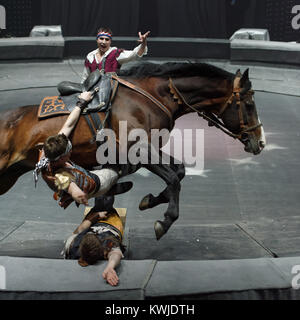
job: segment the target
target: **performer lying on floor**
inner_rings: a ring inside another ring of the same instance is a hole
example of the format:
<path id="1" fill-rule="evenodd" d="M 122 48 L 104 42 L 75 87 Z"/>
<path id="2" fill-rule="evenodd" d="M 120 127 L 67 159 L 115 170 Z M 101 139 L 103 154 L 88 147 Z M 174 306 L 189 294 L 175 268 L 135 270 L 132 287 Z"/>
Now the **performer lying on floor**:
<path id="1" fill-rule="evenodd" d="M 72 149 L 72 144 L 68 138 L 75 126 L 79 118 L 81 111 L 92 98 L 93 92 L 82 92 L 76 106 L 67 119 L 62 128 L 57 135 L 48 137 L 44 144 L 43 150 L 44 156 L 37 164 L 34 174 L 36 182 L 40 171 L 47 185 L 55 192 L 55 199 L 60 198 L 59 206 L 66 208 L 74 199 L 78 205 L 80 204 L 88 205 L 88 199 L 102 195 L 109 191 L 116 183 L 118 179 L 118 174 L 117 170 L 110 167 L 91 171 L 85 169 L 77 165 L 70 160 Z M 116 187 L 123 187 L 121 183 Z"/>
<path id="2" fill-rule="evenodd" d="M 119 264 L 126 248 L 122 244 L 122 240 L 124 231 L 122 222 L 117 212 L 113 206 L 114 200 L 114 196 L 102 196 L 95 199 L 95 206 L 91 209 L 82 222 L 76 229 L 66 242 L 64 252 L 64 257 L 67 259 L 79 259 L 78 262 L 83 267 L 94 264 L 99 260 L 107 259 L 108 262 L 102 274 L 103 278 L 111 285 L 115 287 L 118 283 L 119 279 L 115 269 Z"/>

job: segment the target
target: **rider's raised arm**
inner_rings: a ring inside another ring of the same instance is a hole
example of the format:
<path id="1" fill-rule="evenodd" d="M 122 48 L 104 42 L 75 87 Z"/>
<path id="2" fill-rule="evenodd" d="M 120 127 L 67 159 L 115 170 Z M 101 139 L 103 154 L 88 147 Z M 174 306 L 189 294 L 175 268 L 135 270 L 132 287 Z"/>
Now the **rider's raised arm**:
<path id="1" fill-rule="evenodd" d="M 117 60 L 121 65 L 128 62 L 132 61 L 137 60 L 145 55 L 147 55 L 148 51 L 147 42 L 147 38 L 150 33 L 150 31 L 149 31 L 144 34 L 141 34 L 141 32 L 139 32 L 139 38 L 138 42 L 140 43 L 137 47 L 132 50 L 123 50 L 119 56 L 118 55 Z"/>

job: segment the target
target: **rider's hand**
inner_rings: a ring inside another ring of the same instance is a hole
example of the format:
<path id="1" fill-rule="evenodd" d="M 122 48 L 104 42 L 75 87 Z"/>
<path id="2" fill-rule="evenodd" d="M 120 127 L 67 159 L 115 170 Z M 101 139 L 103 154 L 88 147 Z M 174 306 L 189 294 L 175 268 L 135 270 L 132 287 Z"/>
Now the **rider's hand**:
<path id="1" fill-rule="evenodd" d="M 150 31 L 148 31 L 144 34 L 141 34 L 141 32 L 138 33 L 139 37 L 139 38 L 138 42 L 142 43 L 146 43 L 147 38 L 150 33 Z"/>
<path id="2" fill-rule="evenodd" d="M 82 92 L 79 96 L 79 97 L 77 98 L 82 99 L 86 101 L 90 101 L 93 97 L 94 93 L 93 91 L 84 91 L 86 92 Z"/>
<path id="3" fill-rule="evenodd" d="M 97 93 L 96 89 L 93 91 L 87 91 L 83 92 L 78 96 L 78 100 L 76 104 L 76 106 L 80 108 L 82 110 L 84 110 L 88 104 L 90 100 L 92 100 L 94 94 L 95 94 L 96 91 Z"/>

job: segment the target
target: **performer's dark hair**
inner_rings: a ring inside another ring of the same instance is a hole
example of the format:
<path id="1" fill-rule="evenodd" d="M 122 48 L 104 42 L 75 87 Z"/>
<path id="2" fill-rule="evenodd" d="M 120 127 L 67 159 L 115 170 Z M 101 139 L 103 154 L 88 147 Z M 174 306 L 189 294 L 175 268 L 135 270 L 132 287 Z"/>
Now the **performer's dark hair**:
<path id="1" fill-rule="evenodd" d="M 59 134 L 57 135 L 48 137 L 44 145 L 44 150 L 45 156 L 51 160 L 53 160 L 64 153 L 66 150 L 68 143 L 68 138 L 63 134 Z"/>
<path id="2" fill-rule="evenodd" d="M 112 248 L 120 248 L 123 254 L 125 252 L 125 248 L 116 237 L 112 235 L 108 235 L 101 239 L 98 238 L 97 235 L 88 233 L 83 237 L 79 247 L 80 258 L 90 265 L 95 264 L 99 260 L 108 259 L 108 254 Z"/>
<path id="3" fill-rule="evenodd" d="M 95 234 L 86 234 L 83 238 L 80 244 L 79 250 L 81 258 L 82 259 L 90 265 L 95 264 L 98 260 L 103 259 L 104 253 L 104 249 L 98 238 Z"/>
<path id="4" fill-rule="evenodd" d="M 106 27 L 100 27 L 97 32 L 98 33 L 103 32 L 111 34 L 111 37 L 113 35 L 112 30 L 110 28 Z"/>

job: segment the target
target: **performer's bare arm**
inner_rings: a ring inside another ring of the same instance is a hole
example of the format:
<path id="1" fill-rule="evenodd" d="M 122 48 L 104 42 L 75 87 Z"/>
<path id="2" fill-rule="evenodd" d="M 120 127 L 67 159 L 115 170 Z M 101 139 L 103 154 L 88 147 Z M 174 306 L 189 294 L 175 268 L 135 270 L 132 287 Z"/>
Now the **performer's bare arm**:
<path id="1" fill-rule="evenodd" d="M 115 270 L 115 269 L 119 264 L 122 258 L 122 253 L 120 249 L 116 249 L 118 250 L 113 250 L 108 253 L 108 262 L 106 267 L 102 274 L 103 277 L 110 285 L 115 286 L 118 284 L 119 280 L 119 278 Z"/>
<path id="2" fill-rule="evenodd" d="M 88 195 L 75 184 L 77 183 L 71 182 L 69 186 L 67 191 L 77 203 L 81 204 L 88 205 Z"/>
<path id="3" fill-rule="evenodd" d="M 62 134 L 63 133 L 67 137 L 70 135 L 76 124 L 79 118 L 81 112 L 81 108 L 77 106 L 75 106 L 75 107 L 72 111 L 68 117 L 66 121 L 61 129 L 58 134 Z M 91 100 L 93 96 L 93 92 L 84 92 L 79 95 L 79 98 L 85 100 L 85 101 L 89 101 Z"/>
<path id="4" fill-rule="evenodd" d="M 81 224 L 77 227 L 73 233 L 74 234 L 80 233 L 85 230 L 91 227 L 91 225 L 95 223 L 99 217 L 103 219 L 107 218 L 106 217 L 107 211 L 103 211 L 99 212 L 94 212 L 90 214 L 88 214 L 88 220 L 87 217 L 83 220 Z"/>

